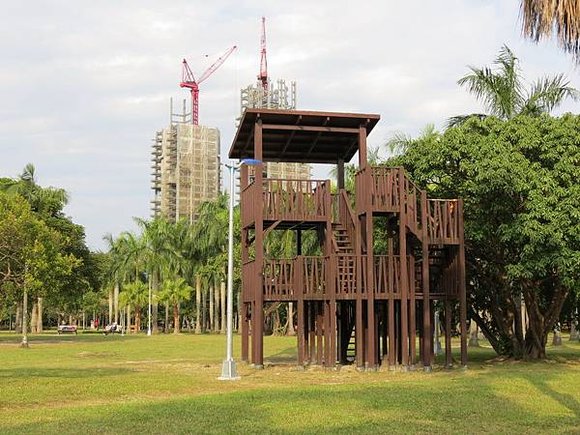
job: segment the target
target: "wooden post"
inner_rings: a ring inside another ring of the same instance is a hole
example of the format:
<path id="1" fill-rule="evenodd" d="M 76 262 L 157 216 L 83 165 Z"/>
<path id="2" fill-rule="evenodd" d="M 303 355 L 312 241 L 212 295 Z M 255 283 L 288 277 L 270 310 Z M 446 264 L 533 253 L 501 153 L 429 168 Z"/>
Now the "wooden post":
<path id="1" fill-rule="evenodd" d="M 416 319 L 415 278 L 415 259 L 414 255 L 411 255 L 409 265 L 409 284 L 410 290 L 409 313 L 409 325 L 410 357 L 410 361 L 411 365 L 415 365 L 416 355 Z"/>
<path id="2" fill-rule="evenodd" d="M 304 303 L 301 295 L 297 302 L 298 329 L 297 333 L 298 345 L 298 364 L 303 366 L 305 362 L 306 340 L 305 308 Z"/>
<path id="3" fill-rule="evenodd" d="M 340 192 L 340 190 L 345 188 L 345 182 L 344 163 L 344 159 L 340 158 L 337 162 L 337 191 Z"/>
<path id="4" fill-rule="evenodd" d="M 457 217 L 459 224 L 459 275 L 459 296 L 460 300 L 461 344 L 461 366 L 467 366 L 467 311 L 466 288 L 466 274 L 465 251 L 463 209 L 463 200 L 459 198 L 458 203 Z"/>
<path id="5" fill-rule="evenodd" d="M 388 271 L 388 362 L 391 369 L 395 368 L 397 359 L 396 358 L 397 347 L 395 345 L 395 303 L 394 280 L 394 255 L 393 238 L 390 231 L 390 226 L 389 224 L 388 235 L 387 255 L 388 265 L 387 269 Z"/>
<path id="6" fill-rule="evenodd" d="M 424 370 L 431 371 L 431 352 L 432 344 L 430 298 L 429 260 L 429 241 L 428 222 L 429 204 L 427 198 L 426 192 L 422 191 L 421 195 L 422 213 L 421 219 L 422 231 L 422 270 L 423 304 L 423 347 L 422 351 Z"/>
<path id="7" fill-rule="evenodd" d="M 409 365 L 409 335 L 408 312 L 408 295 L 409 289 L 407 265 L 406 214 L 405 205 L 406 203 L 405 180 L 404 168 L 399 168 L 399 200 L 400 204 L 399 215 L 399 243 L 400 265 L 401 306 L 401 351 L 402 355 L 401 362 L 406 370 Z"/>
<path id="8" fill-rule="evenodd" d="M 451 337 L 451 326 L 452 324 L 451 319 L 452 315 L 451 308 L 451 302 L 448 293 L 450 288 L 446 288 L 445 309 L 445 364 L 446 368 L 452 368 L 452 360 Z"/>
<path id="9" fill-rule="evenodd" d="M 241 326 L 241 360 L 248 363 L 249 338 L 249 304 L 243 302 L 242 309 L 240 310 L 241 314 L 241 320 L 240 318 Z"/>
<path id="10" fill-rule="evenodd" d="M 255 230 L 255 262 L 256 266 L 255 275 L 255 298 L 254 309 L 252 313 L 253 326 L 252 331 L 253 363 L 255 368 L 263 368 L 263 328 L 264 324 L 263 301 L 263 278 L 264 256 L 263 205 L 263 179 L 262 170 L 263 164 L 259 164 L 255 166 L 255 177 L 256 189 L 254 189 L 255 196 L 252 200 L 252 204 L 256 211 Z M 256 160 L 263 160 L 262 152 L 263 148 L 262 137 L 262 120 L 258 119 L 254 126 L 254 155 Z"/>

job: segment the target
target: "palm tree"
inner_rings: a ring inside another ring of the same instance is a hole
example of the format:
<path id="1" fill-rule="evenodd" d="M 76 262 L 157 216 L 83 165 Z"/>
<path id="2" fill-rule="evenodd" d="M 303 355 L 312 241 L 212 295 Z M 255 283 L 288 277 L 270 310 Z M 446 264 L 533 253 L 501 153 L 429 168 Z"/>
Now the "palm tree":
<path id="1" fill-rule="evenodd" d="M 162 284 L 164 272 L 175 269 L 176 265 L 180 260 L 179 256 L 180 254 L 172 242 L 176 239 L 174 234 L 178 229 L 176 225 L 163 218 L 158 218 L 148 221 L 138 218 L 134 219 L 142 231 L 142 239 L 141 254 L 144 260 L 144 266 L 148 274 L 148 278 L 151 282 L 153 295 L 157 294 Z M 155 297 L 152 306 L 152 332 L 157 334 L 157 320 L 158 308 L 157 301 Z M 173 272 L 168 274 L 173 277 Z"/>
<path id="2" fill-rule="evenodd" d="M 228 215 L 229 211 L 228 198 L 226 194 L 221 193 L 216 200 L 202 203 L 199 209 L 199 216 L 191 231 L 191 240 L 194 245 L 197 261 L 195 266 L 196 280 L 196 333 L 201 331 L 201 320 L 204 316 L 205 304 L 202 303 L 202 281 L 206 283 L 208 288 L 216 290 L 220 277 L 225 276 L 227 244 L 228 240 Z M 221 307 L 221 311 L 225 311 L 225 307 Z M 219 298 L 221 302 L 226 298 Z M 214 318 L 212 313 L 210 319 Z"/>
<path id="3" fill-rule="evenodd" d="M 166 280 L 163 284 L 163 288 L 159 295 L 159 299 L 163 302 L 165 302 L 173 307 L 174 327 L 174 333 L 177 334 L 180 332 L 180 304 L 189 300 L 193 289 L 189 286 L 183 278 L 178 278 L 174 280 L 172 279 Z"/>
<path id="4" fill-rule="evenodd" d="M 491 115 L 504 120 L 510 119 L 520 114 L 536 116 L 542 113 L 548 113 L 569 97 L 577 101 L 580 94 L 577 90 L 569 85 L 569 81 L 561 74 L 536 80 L 529 89 L 526 89 L 519 65 L 519 60 L 505 44 L 500 51 L 494 62 L 496 71 L 489 67 L 477 68 L 469 65 L 471 72 L 458 80 L 458 84 L 465 87 L 481 101 L 488 112 L 487 114 L 475 114 L 456 116 L 450 119 L 448 123 L 450 127 L 463 123 L 468 119 L 475 116 L 481 118 Z"/>
<path id="5" fill-rule="evenodd" d="M 33 211 L 42 215 L 51 216 L 56 216 L 60 214 L 67 203 L 69 198 L 67 193 L 64 189 L 49 187 L 42 187 L 36 183 L 35 168 L 32 163 L 28 163 L 24 168 L 22 172 L 17 179 L 4 179 L 0 186 L 0 190 L 10 193 L 18 194 L 25 198 L 30 205 Z"/>
<path id="6" fill-rule="evenodd" d="M 146 305 L 148 300 L 148 288 L 146 284 L 138 280 L 136 281 L 125 285 L 119 296 L 120 303 L 125 306 L 132 308 L 134 310 L 135 320 L 135 331 L 138 332 L 141 330 L 141 308 Z M 129 321 L 127 326 L 130 326 Z"/>
<path id="7" fill-rule="evenodd" d="M 580 9 L 576 1 L 564 0 L 522 0 L 521 4 L 523 31 L 524 35 L 537 42 L 544 37 L 548 37 L 555 33 L 559 44 L 566 52 L 572 53 L 578 63 L 580 60 Z"/>

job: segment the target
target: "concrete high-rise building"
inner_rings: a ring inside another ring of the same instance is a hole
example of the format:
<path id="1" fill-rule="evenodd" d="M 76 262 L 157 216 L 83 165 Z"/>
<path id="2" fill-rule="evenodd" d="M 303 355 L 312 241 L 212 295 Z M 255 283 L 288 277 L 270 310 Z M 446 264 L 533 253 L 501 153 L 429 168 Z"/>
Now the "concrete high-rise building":
<path id="1" fill-rule="evenodd" d="M 255 85 L 250 85 L 245 88 L 241 89 L 241 115 L 246 108 L 262 108 L 288 110 L 296 110 L 296 82 L 292 81 L 288 85 L 286 81 L 281 79 L 270 82 L 266 93 L 259 80 Z M 270 178 L 301 179 L 311 179 L 311 165 L 300 163 L 287 163 L 267 162 L 265 166 L 266 176 Z"/>
<path id="2" fill-rule="evenodd" d="M 188 117 L 184 110 L 184 115 L 176 116 L 172 113 L 170 125 L 162 130 L 155 133 L 152 149 L 152 188 L 154 192 L 154 197 L 151 208 L 153 217 L 162 216 L 174 222 L 184 218 L 191 222 L 195 221 L 199 206 L 202 202 L 216 199 L 219 193 L 221 185 L 220 156 L 220 134 L 218 129 L 200 125 L 194 125 L 187 122 Z"/>

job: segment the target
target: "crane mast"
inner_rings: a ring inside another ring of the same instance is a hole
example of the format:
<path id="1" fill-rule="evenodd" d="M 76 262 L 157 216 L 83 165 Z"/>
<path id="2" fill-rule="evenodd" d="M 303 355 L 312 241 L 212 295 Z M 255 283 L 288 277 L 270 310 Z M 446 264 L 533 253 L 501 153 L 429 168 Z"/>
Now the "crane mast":
<path id="1" fill-rule="evenodd" d="M 192 115 L 191 119 L 193 125 L 198 125 L 199 117 L 199 85 L 215 72 L 225 61 L 238 46 L 234 46 L 230 48 L 221 56 L 208 68 L 203 73 L 197 81 L 185 58 L 182 62 L 182 79 L 180 83 L 180 87 L 190 89 L 191 95 L 191 99 Z"/>
<path id="2" fill-rule="evenodd" d="M 262 28 L 260 44 L 260 53 L 261 57 L 260 66 L 260 71 L 258 76 L 258 80 L 260 81 L 265 94 L 267 93 L 268 89 L 267 59 L 266 54 L 266 40 L 265 21 L 265 17 L 262 17 Z"/>

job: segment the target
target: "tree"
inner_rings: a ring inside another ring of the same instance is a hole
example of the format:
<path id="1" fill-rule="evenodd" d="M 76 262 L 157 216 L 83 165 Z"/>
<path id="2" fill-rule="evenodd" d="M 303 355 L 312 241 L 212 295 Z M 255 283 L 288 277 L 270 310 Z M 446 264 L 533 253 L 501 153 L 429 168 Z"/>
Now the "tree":
<path id="1" fill-rule="evenodd" d="M 544 37 L 548 37 L 555 33 L 559 44 L 566 52 L 572 53 L 578 63 L 580 56 L 580 9 L 576 1 L 558 0 L 522 0 L 521 4 L 522 16 L 522 26 L 524 35 L 529 38 L 537 42 Z"/>
<path id="2" fill-rule="evenodd" d="M 543 113 L 549 113 L 567 98 L 577 100 L 579 95 L 578 91 L 569 85 L 569 81 L 561 74 L 551 77 L 546 77 L 536 80 L 532 85 L 530 89 L 526 90 L 518 59 L 508 47 L 504 44 L 494 62 L 497 67 L 496 72 L 489 67 L 480 68 L 469 66 L 471 72 L 458 80 L 458 84 L 465 87 L 480 100 L 489 114 L 475 114 L 456 116 L 449 120 L 449 126 L 457 125 L 472 117 L 482 118 L 490 114 L 504 120 L 510 119 L 521 114 L 537 116 Z"/>
<path id="3" fill-rule="evenodd" d="M 35 167 L 29 162 L 17 179 L 4 178 L 0 180 L 0 191 L 4 192 L 9 195 L 21 197 L 28 203 L 33 214 L 51 230 L 60 236 L 53 239 L 53 248 L 55 253 L 59 253 L 63 258 L 67 257 L 70 265 L 62 269 L 55 267 L 51 270 L 52 282 L 44 282 L 37 292 L 36 297 L 47 297 L 46 305 L 50 306 L 59 313 L 75 313 L 80 307 L 80 296 L 84 292 L 99 288 L 97 268 L 93 262 L 85 242 L 84 228 L 72 222 L 70 218 L 64 215 L 63 210 L 68 201 L 68 195 L 64 189 L 49 187 L 43 187 L 37 184 Z M 42 326 L 42 304 L 40 300 L 33 305 L 34 313 L 38 318 L 38 325 Z"/>
<path id="4" fill-rule="evenodd" d="M 577 182 L 580 176 L 580 117 L 571 115 L 555 118 L 544 115 L 539 117 L 519 116 L 506 121 L 491 117 L 481 120 L 472 118 L 460 126 L 448 129 L 443 135 L 412 142 L 405 154 L 394 159 L 389 164 L 403 164 L 418 184 L 430 190 L 433 195 L 445 198 L 462 197 L 465 201 L 465 222 L 469 293 L 472 305 L 471 315 L 498 354 L 530 359 L 544 358 L 547 338 L 559 316 L 564 301 L 569 293 L 580 289 L 580 186 Z M 529 316 L 529 326 L 523 331 L 520 306 L 522 296 Z"/>
<path id="5" fill-rule="evenodd" d="M 148 301 L 148 288 L 146 284 L 138 280 L 136 281 L 125 285 L 119 296 L 120 303 L 133 309 L 135 317 L 135 332 L 139 332 L 141 329 L 141 308 L 146 305 Z"/>
<path id="6" fill-rule="evenodd" d="M 180 332 L 180 307 L 181 303 L 188 301 L 190 298 L 193 290 L 182 277 L 174 280 L 166 280 L 163 285 L 163 288 L 159 295 L 159 300 L 172 306 L 173 310 L 174 324 L 174 333 L 177 334 Z"/>
<path id="7" fill-rule="evenodd" d="M 58 291 L 63 277 L 67 277 L 78 264 L 79 260 L 72 255 L 61 252 L 62 237 L 58 232 L 48 227 L 31 209 L 27 201 L 20 195 L 0 193 L 0 300 L 6 302 L 23 300 L 23 306 L 26 307 L 28 294 L 34 297 L 41 297 Z"/>

